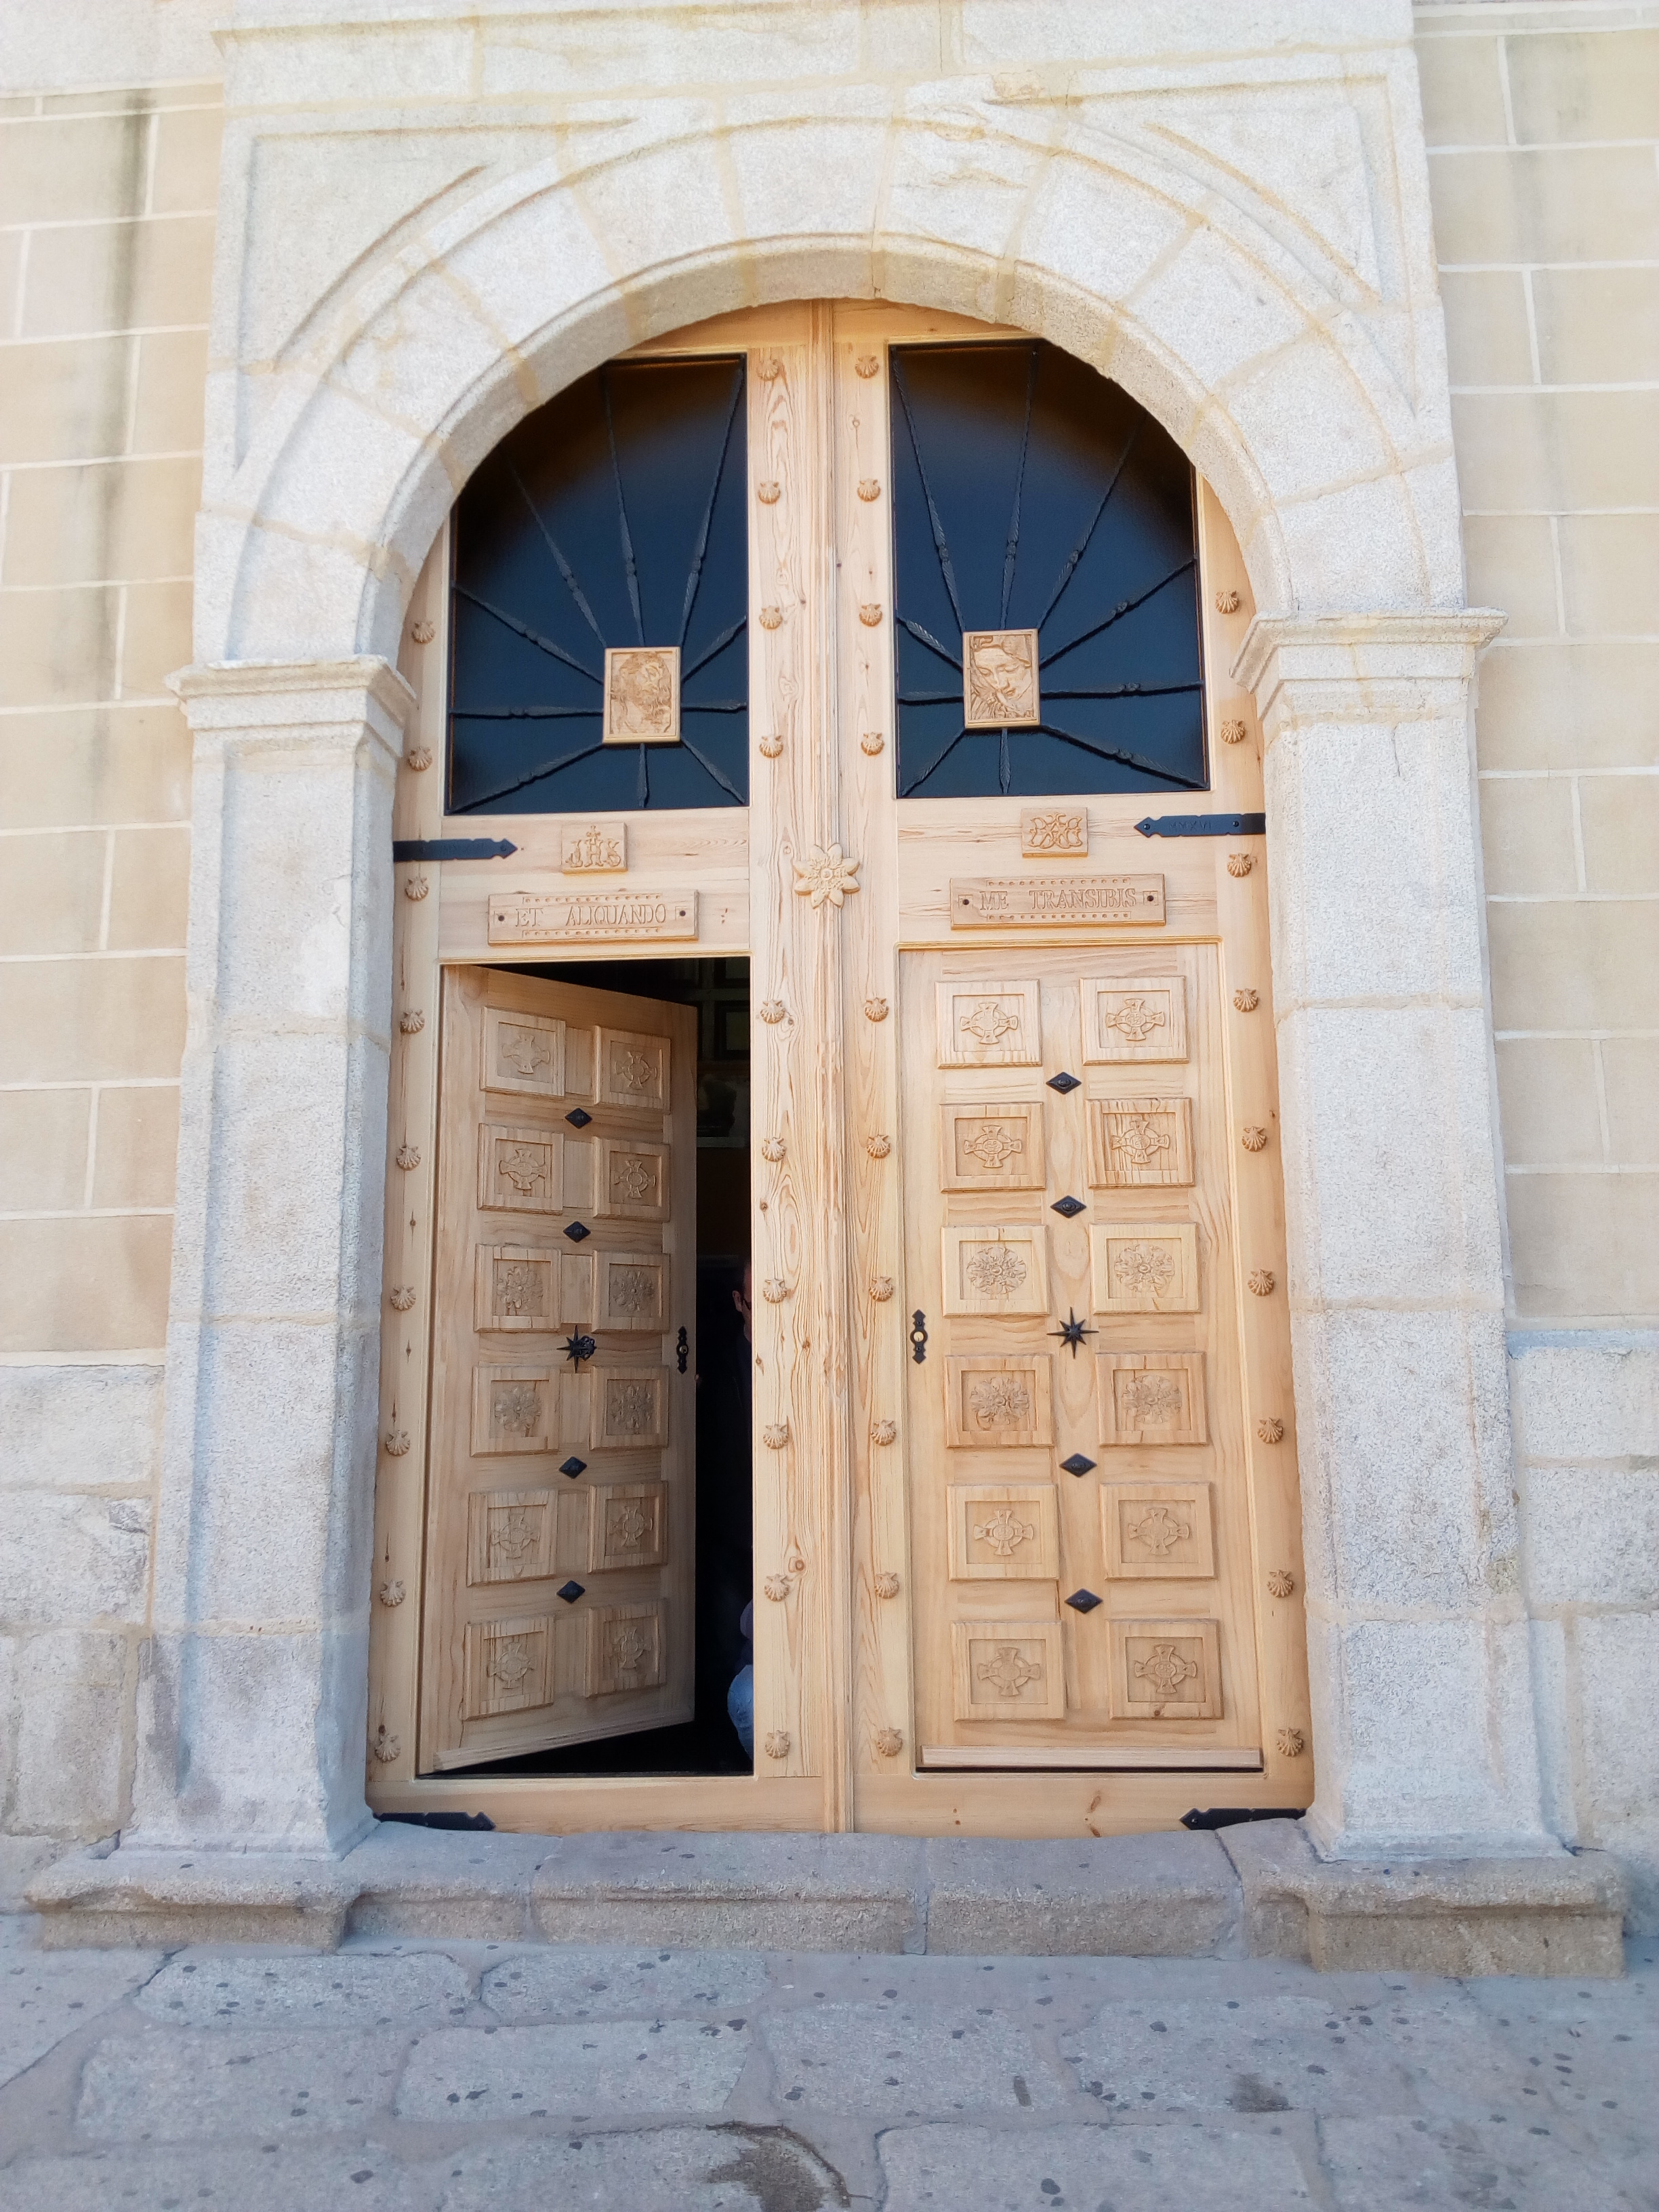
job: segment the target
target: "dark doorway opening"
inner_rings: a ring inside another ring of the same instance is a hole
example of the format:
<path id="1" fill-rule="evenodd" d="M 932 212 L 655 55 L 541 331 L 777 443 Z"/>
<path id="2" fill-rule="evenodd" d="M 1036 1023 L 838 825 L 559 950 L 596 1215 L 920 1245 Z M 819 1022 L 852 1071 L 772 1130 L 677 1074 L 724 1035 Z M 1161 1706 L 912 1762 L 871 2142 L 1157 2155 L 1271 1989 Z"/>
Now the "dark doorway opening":
<path id="1" fill-rule="evenodd" d="M 730 1685 L 751 1656 L 742 1620 L 752 1595 L 751 1353 L 738 1304 L 750 1254 L 750 964 L 746 958 L 610 961 L 515 968 L 515 973 L 694 1006 L 698 1010 L 696 1184 L 696 1693 L 691 1722 L 467 1767 L 469 1775 L 592 1776 L 743 1774 L 753 1770 L 726 1710 Z"/>

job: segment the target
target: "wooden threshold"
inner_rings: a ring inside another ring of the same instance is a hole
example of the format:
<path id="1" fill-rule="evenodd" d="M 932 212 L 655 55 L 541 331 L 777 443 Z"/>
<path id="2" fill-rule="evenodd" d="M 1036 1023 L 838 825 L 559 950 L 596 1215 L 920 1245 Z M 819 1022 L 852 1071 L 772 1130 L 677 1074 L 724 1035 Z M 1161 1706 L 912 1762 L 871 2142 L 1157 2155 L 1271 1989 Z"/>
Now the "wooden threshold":
<path id="1" fill-rule="evenodd" d="M 1260 1747 L 1221 1747 L 1195 1754 L 1189 1747 L 1022 1746 L 924 1747 L 918 1756 L 922 1770 L 970 1771 L 1186 1771 L 1196 1774 L 1218 1771 L 1261 1771 L 1264 1761 Z"/>

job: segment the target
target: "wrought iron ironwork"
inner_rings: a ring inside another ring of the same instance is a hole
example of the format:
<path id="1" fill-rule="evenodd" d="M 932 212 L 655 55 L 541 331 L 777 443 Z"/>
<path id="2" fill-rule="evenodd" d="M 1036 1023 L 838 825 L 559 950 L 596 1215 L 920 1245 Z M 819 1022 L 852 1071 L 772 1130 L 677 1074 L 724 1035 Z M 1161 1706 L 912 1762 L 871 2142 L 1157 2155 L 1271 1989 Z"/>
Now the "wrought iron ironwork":
<path id="1" fill-rule="evenodd" d="M 913 1324 L 908 1334 L 914 1364 L 922 1364 L 926 1361 L 928 1339 L 925 1313 L 918 1309 L 913 1315 Z"/>
<path id="2" fill-rule="evenodd" d="M 1146 817 L 1133 825 L 1144 837 L 1182 838 L 1207 836 L 1265 836 L 1267 828 L 1265 812 Z"/>
<path id="3" fill-rule="evenodd" d="M 585 1587 L 573 1578 L 562 1584 L 556 1592 L 556 1595 L 568 1604 L 573 1604 L 585 1594 Z"/>
<path id="4" fill-rule="evenodd" d="M 1057 1339 L 1071 1350 L 1074 1358 L 1087 1338 L 1097 1334 L 1097 1330 L 1076 1316 L 1074 1308 L 1068 1306 L 1067 1316 L 1058 1329 L 1048 1333 L 1050 1336 Z"/>
<path id="5" fill-rule="evenodd" d="M 564 1117 L 568 1123 L 578 1129 L 586 1127 L 593 1117 L 580 1106 L 570 1110 Z"/>
<path id="6" fill-rule="evenodd" d="M 683 1325 L 678 1329 L 676 1345 L 677 1371 L 683 1375 L 688 1371 L 689 1359 L 689 1343 L 687 1328 Z"/>
<path id="7" fill-rule="evenodd" d="M 447 838 L 426 840 L 393 840 L 392 854 L 394 864 L 410 862 L 459 860 L 509 857 L 520 848 L 514 842 L 505 839 L 478 839 Z"/>
<path id="8" fill-rule="evenodd" d="M 1051 1209 L 1068 1220 L 1085 1210 L 1085 1203 L 1069 1194 L 1052 1204 Z"/>
<path id="9" fill-rule="evenodd" d="M 579 1368 L 583 1361 L 592 1358 L 598 1348 L 595 1338 L 591 1334 L 573 1332 L 562 1346 L 565 1355 L 571 1360 L 573 1367 Z"/>
<path id="10" fill-rule="evenodd" d="M 1048 1086 L 1060 1095 L 1065 1096 L 1080 1086 L 1080 1079 L 1065 1071 L 1048 1079 Z"/>
<path id="11" fill-rule="evenodd" d="M 585 1471 L 587 1462 L 574 1455 L 561 1463 L 559 1472 L 574 1480 Z"/>
<path id="12" fill-rule="evenodd" d="M 1080 1588 L 1066 1597 L 1063 1601 L 1068 1607 L 1085 1615 L 1101 1605 L 1103 1601 L 1098 1595 L 1085 1588 Z"/>
<path id="13" fill-rule="evenodd" d="M 567 1225 L 562 1232 L 568 1240 L 579 1244 L 591 1236 L 592 1231 L 578 1219 Z"/>
<path id="14" fill-rule="evenodd" d="M 1062 1470 L 1079 1478 L 1093 1469 L 1097 1463 L 1079 1452 L 1073 1455 L 1060 1463 Z"/>

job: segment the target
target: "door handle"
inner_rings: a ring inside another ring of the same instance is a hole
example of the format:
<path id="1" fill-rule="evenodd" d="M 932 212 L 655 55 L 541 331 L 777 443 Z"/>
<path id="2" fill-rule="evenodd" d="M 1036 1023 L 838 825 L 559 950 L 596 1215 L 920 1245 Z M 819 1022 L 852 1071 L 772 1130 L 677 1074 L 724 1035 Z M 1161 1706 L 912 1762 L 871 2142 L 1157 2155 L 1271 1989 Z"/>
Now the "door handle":
<path id="1" fill-rule="evenodd" d="M 925 1312 L 917 1310 L 913 1316 L 913 1325 L 909 1332 L 913 1359 L 915 1364 L 922 1364 L 926 1360 L 928 1339 Z"/>
<path id="2" fill-rule="evenodd" d="M 681 1375 L 688 1371 L 689 1352 L 688 1334 L 685 1326 L 681 1326 L 678 1330 L 676 1348 L 678 1370 Z"/>

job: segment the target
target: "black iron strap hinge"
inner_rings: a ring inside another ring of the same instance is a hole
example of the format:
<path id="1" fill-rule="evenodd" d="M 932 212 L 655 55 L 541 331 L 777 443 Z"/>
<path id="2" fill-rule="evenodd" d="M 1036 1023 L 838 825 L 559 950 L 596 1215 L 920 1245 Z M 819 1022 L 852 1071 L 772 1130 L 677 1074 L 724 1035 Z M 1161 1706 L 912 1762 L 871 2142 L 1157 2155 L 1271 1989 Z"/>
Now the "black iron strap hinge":
<path id="1" fill-rule="evenodd" d="M 1266 835 L 1265 812 L 1151 817 L 1142 818 L 1135 826 L 1144 837 L 1249 836 Z"/>
<path id="2" fill-rule="evenodd" d="M 493 859 L 508 857 L 519 849 L 514 842 L 505 840 L 453 838 L 429 840 L 393 840 L 392 850 L 393 863 Z"/>

